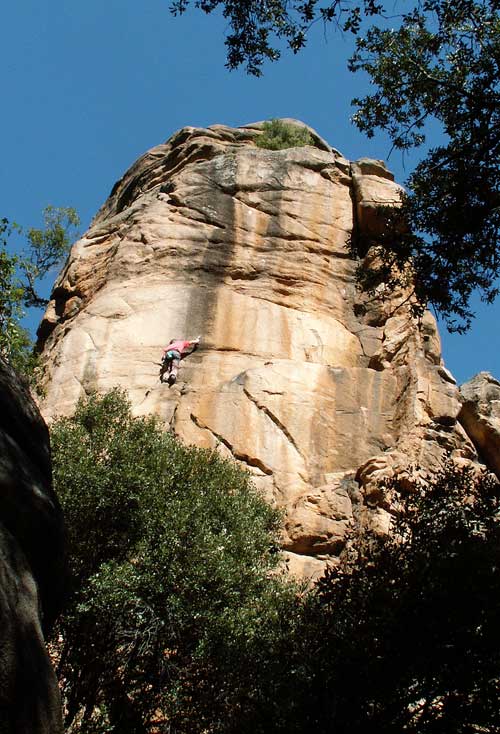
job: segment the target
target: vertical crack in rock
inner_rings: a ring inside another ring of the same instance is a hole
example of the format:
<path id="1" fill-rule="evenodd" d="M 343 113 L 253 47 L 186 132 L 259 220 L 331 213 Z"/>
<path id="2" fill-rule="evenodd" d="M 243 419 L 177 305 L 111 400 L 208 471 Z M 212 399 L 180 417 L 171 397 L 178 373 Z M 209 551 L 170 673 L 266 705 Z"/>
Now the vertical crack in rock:
<path id="1" fill-rule="evenodd" d="M 170 419 L 169 424 L 169 428 L 175 435 L 175 423 L 177 412 L 179 407 L 179 403 L 177 403 L 174 408 L 171 419 Z M 192 416 L 191 414 L 191 418 L 193 418 Z"/>
<path id="2" fill-rule="evenodd" d="M 218 442 L 222 444 L 230 451 L 234 458 L 248 465 L 248 466 L 260 469 L 265 475 L 272 476 L 273 474 L 273 470 L 265 465 L 261 460 L 256 457 L 250 457 L 249 455 L 236 450 L 226 438 L 216 432 L 207 425 L 198 419 L 198 417 L 191 413 L 190 418 L 197 427 L 203 430 L 207 430 L 216 440 Z"/>
<path id="3" fill-rule="evenodd" d="M 261 403 L 244 387 L 243 391 L 246 396 L 260 411 L 264 413 L 281 432 L 287 441 L 295 450 L 306 466 L 307 464 L 306 459 L 302 454 L 295 440 L 286 427 L 268 407 L 262 403 Z"/>

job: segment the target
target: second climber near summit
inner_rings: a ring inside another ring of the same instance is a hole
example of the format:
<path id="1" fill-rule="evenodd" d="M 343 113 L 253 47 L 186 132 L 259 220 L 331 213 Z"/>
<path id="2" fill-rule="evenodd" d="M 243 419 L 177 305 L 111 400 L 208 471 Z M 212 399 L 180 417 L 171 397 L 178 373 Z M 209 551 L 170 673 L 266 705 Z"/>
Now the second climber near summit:
<path id="1" fill-rule="evenodd" d="M 181 360 L 195 351 L 200 343 L 200 338 L 199 335 L 196 339 L 190 340 L 172 339 L 163 351 L 162 363 L 160 370 L 160 382 L 168 382 L 169 385 L 173 385 L 176 381 L 180 363 Z M 164 378 L 167 373 L 167 379 Z"/>

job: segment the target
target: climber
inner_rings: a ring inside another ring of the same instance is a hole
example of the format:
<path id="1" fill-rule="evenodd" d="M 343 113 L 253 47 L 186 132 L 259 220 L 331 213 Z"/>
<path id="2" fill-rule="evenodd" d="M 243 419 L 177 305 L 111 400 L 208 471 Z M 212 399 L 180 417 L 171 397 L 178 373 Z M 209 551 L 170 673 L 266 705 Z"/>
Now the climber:
<path id="1" fill-rule="evenodd" d="M 193 353 L 198 347 L 200 340 L 200 335 L 195 340 L 188 340 L 172 339 L 163 351 L 163 355 L 160 370 L 160 382 L 166 382 L 171 386 L 176 382 L 180 361 L 187 356 Z M 168 374 L 167 380 L 164 379 L 165 374 Z"/>

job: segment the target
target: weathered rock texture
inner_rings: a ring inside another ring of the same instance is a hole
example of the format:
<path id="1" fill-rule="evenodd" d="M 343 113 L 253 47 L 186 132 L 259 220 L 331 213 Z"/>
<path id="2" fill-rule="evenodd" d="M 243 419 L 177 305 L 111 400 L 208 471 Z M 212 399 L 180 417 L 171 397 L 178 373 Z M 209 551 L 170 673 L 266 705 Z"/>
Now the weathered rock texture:
<path id="1" fill-rule="evenodd" d="M 63 523 L 58 503 L 52 490 L 49 445 L 47 429 L 34 403 L 9 367 L 0 358 L 0 733 L 5 734 L 55 734 L 62 732 L 61 711 L 57 683 L 45 646 L 42 629 L 50 626 L 61 603 L 65 579 L 65 556 Z"/>
<path id="2" fill-rule="evenodd" d="M 459 416 L 460 421 L 475 445 L 481 458 L 500 479 L 500 382 L 487 372 L 481 372 L 460 388 L 463 404 Z"/>
<path id="3" fill-rule="evenodd" d="M 251 471 L 258 485 L 287 511 L 285 546 L 292 568 L 313 573 L 338 554 L 355 517 L 383 530 L 388 526 L 387 502 L 374 487 L 376 478 L 418 461 L 432 470 L 447 450 L 459 456 L 474 457 L 474 449 L 456 420 L 460 407 L 458 388 L 442 364 L 438 332 L 429 312 L 418 322 L 411 317 L 404 295 L 387 299 L 382 289 L 374 298 L 362 297 L 354 285 L 354 265 L 345 248 L 350 235 L 377 229 L 376 205 L 398 203 L 400 189 L 383 163 L 364 159 L 353 165 L 315 134 L 315 146 L 269 152 L 254 146 L 260 123 L 237 129 L 217 125 L 207 129 L 185 128 L 140 158 L 120 180 L 82 239 L 76 243 L 58 280 L 39 332 L 46 372 L 46 398 L 42 408 L 47 419 L 72 412 L 80 395 L 120 384 L 128 389 L 136 414 L 156 413 L 185 441 L 231 454 Z M 182 363 L 178 383 L 172 389 L 157 382 L 161 348 L 172 338 L 190 338 L 202 334 L 201 349 Z"/>

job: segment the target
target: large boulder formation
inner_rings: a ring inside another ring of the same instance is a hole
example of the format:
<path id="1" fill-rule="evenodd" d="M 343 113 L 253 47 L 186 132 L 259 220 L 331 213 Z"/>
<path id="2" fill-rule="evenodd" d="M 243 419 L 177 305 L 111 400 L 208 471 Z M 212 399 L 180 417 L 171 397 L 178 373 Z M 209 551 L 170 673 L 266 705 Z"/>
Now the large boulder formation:
<path id="1" fill-rule="evenodd" d="M 459 420 L 472 440 L 481 458 L 497 476 L 500 480 L 500 382 L 487 372 L 482 372 L 460 387 L 460 391 L 463 403 L 459 416 Z"/>
<path id="2" fill-rule="evenodd" d="M 128 390 L 136 414 L 157 413 L 173 432 L 189 443 L 218 449 L 242 462 L 268 497 L 287 509 L 285 544 L 293 570 L 316 573 L 341 550 L 353 521 L 368 522 L 382 531 L 387 527 L 389 503 L 378 491 L 376 479 L 416 463 L 433 470 L 447 451 L 464 458 L 476 455 L 457 419 L 460 403 L 456 382 L 443 366 L 436 324 L 429 312 L 416 321 L 409 308 L 407 293 L 389 297 L 382 287 L 373 297 L 360 294 L 354 282 L 355 265 L 346 248 L 350 237 L 373 232 L 379 225 L 377 206 L 398 203 L 400 189 L 383 163 L 365 159 L 352 164 L 312 131 L 314 145 L 271 152 L 255 145 L 263 124 L 257 123 L 236 129 L 218 125 L 205 129 L 185 128 L 140 158 L 116 185 L 86 234 L 76 243 L 56 284 L 39 332 L 47 393 L 41 410 L 48 419 L 72 412 L 80 396 L 120 385 Z M 157 380 L 162 347 L 172 338 L 192 338 L 201 333 L 201 348 L 182 363 L 177 384 L 172 389 Z"/>
<path id="3" fill-rule="evenodd" d="M 59 506 L 52 489 L 48 431 L 30 395 L 0 357 L 0 661 L 1 675 L 0 698 L 0 731 L 4 734 L 55 734 L 62 731 L 61 711 L 57 682 L 45 647 L 43 631 L 50 627 L 62 601 L 65 579 L 65 552 L 63 523 Z"/>

